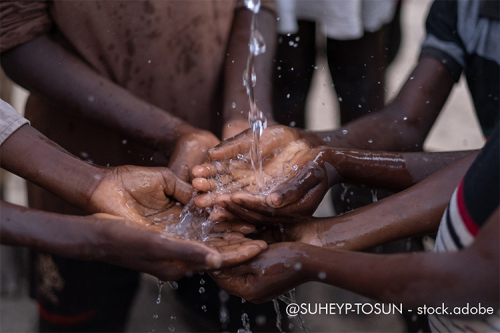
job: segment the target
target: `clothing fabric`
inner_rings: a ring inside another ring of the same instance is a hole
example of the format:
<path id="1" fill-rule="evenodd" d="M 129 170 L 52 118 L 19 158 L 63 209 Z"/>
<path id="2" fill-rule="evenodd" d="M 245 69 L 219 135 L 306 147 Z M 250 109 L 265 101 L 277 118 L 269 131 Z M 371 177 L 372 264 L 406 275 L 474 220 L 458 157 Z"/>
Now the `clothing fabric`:
<path id="1" fill-rule="evenodd" d="M 275 0 L 278 17 L 278 32 L 282 34 L 295 33 L 299 30 L 297 20 L 306 20 L 318 22 L 322 25 L 327 38 L 342 40 L 348 40 L 361 38 L 365 31 L 370 32 L 374 32 L 378 30 L 385 24 L 390 22 L 394 16 L 397 0 L 289 0 Z"/>
<path id="2" fill-rule="evenodd" d="M 110 80 L 134 95 L 201 129 L 222 130 L 221 114 L 223 65 L 226 60 L 226 54 L 234 13 L 244 5 L 243 1 L 230 0 L 136 1 L 77 1 L 54 0 L 50 1 L 0 1 L 0 8 L 0 51 L 3 52 L 46 34 L 99 74 L 103 80 Z M 32 295 L 36 295 L 39 305 L 40 331 L 123 331 L 129 308 L 139 281 L 139 274 L 119 267 L 36 253 L 32 255 Z M 73 154 L 99 165 L 153 165 L 149 157 L 154 153 L 131 140 L 124 144 L 124 137 L 99 123 L 82 117 L 72 110 L 62 109 L 57 102 L 31 94 L 27 102 L 26 116 L 35 128 Z M 82 214 L 49 193 L 31 184 L 28 188 L 30 207 L 64 214 Z M 269 1 L 262 1 L 261 9 L 274 11 L 273 4 Z"/>
<path id="3" fill-rule="evenodd" d="M 29 121 L 19 114 L 11 105 L 4 101 L 0 99 L 0 145 L 11 135 L 18 129 L 22 126 L 29 123 Z"/>
<path id="4" fill-rule="evenodd" d="M 457 83 L 463 71 L 464 72 L 479 121 L 484 135 L 489 136 L 499 119 L 500 107 L 499 95 L 500 89 L 500 22 L 498 17 L 499 7 L 499 1 L 458 0 L 452 1 L 435 1 L 431 8 L 426 22 L 427 36 L 422 45 L 421 57 L 432 57 L 443 63 Z"/>
<path id="5" fill-rule="evenodd" d="M 498 208 L 500 200 L 500 148 L 499 127 L 497 126 L 492 135 L 470 168 L 454 193 L 441 221 L 435 245 L 434 252 L 456 252 L 471 245 L 479 231 L 493 212 Z M 481 320 L 466 320 L 434 315 L 428 317 L 432 332 L 452 332 L 456 331 L 469 332 L 500 332 L 500 309 L 496 313 Z"/>

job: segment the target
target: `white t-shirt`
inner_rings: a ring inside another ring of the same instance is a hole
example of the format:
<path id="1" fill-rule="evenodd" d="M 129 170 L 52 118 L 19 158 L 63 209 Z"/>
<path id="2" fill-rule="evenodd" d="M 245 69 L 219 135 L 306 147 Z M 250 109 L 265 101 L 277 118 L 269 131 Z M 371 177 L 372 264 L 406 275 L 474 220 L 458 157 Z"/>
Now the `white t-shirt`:
<path id="1" fill-rule="evenodd" d="M 370 32 L 374 32 L 378 30 L 385 24 L 391 21 L 394 16 L 397 0 L 275 0 L 277 11 L 278 19 L 278 32 L 282 34 L 295 33 L 298 31 L 297 19 L 315 21 L 321 24 L 324 30 L 325 35 L 329 38 L 341 40 L 348 40 L 361 38 L 365 31 Z"/>
<path id="2" fill-rule="evenodd" d="M 20 115 L 11 105 L 0 99 L 0 145 L 13 133 L 22 126 L 29 123 L 29 121 Z"/>

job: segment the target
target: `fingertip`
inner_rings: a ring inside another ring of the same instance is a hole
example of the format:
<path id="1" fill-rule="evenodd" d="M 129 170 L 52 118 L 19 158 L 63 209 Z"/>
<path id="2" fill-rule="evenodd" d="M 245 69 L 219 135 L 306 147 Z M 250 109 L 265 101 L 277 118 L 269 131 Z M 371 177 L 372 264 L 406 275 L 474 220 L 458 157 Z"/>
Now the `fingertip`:
<path id="1" fill-rule="evenodd" d="M 270 206 L 274 208 L 280 208 L 283 202 L 283 198 L 282 195 L 276 192 L 273 192 L 266 197 L 266 203 Z"/>
<path id="2" fill-rule="evenodd" d="M 202 194 L 195 197 L 194 202 L 197 207 L 206 208 L 204 207 L 208 207 L 212 204 L 209 202 L 208 201 L 210 200 L 207 200 L 206 196 Z"/>
<path id="3" fill-rule="evenodd" d="M 264 250 L 267 249 L 268 245 L 265 241 L 261 240 L 257 240 L 253 241 L 262 249 L 260 250 Z"/>
<path id="4" fill-rule="evenodd" d="M 193 176 L 196 177 L 204 177 L 206 172 L 206 168 L 204 166 L 200 165 L 193 167 L 192 172 Z"/>
<path id="5" fill-rule="evenodd" d="M 210 190 L 210 184 L 208 180 L 204 178 L 194 178 L 192 182 L 192 186 L 196 189 L 200 191 L 207 192 Z"/>
<path id="6" fill-rule="evenodd" d="M 222 259 L 220 253 L 213 251 L 215 252 L 208 253 L 205 258 L 206 265 L 208 268 L 209 269 L 218 269 L 220 268 L 222 263 Z"/>

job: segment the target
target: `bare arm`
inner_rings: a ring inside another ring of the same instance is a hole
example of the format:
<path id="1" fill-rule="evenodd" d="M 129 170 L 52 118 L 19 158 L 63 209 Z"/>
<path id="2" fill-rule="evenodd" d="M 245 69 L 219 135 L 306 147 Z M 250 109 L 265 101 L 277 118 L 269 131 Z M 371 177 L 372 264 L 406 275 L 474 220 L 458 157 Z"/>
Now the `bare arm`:
<path id="1" fill-rule="evenodd" d="M 424 141 L 447 99 L 454 84 L 454 80 L 442 63 L 432 58 L 422 57 L 416 67 L 395 99 L 380 111 L 369 114 L 349 123 L 336 131 L 321 132 L 316 134 L 325 140 L 325 144 L 334 147 L 352 148 L 374 150 L 399 151 L 416 151 L 421 150 Z"/>
<path id="2" fill-rule="evenodd" d="M 267 246 L 262 241 L 253 241 L 243 238 L 227 240 L 213 238 L 204 244 L 172 237 L 160 230 L 162 228 L 147 227 L 125 219 L 118 218 L 105 214 L 99 214 L 87 216 L 70 216 L 33 210 L 0 201 L 0 244 L 25 247 L 47 253 L 83 260 L 96 260 L 148 273 L 165 281 L 178 279 L 187 274 L 236 264 L 245 261 L 254 256 Z M 212 240 L 216 244 L 214 249 L 208 247 Z"/>
<path id="3" fill-rule="evenodd" d="M 383 302 L 402 303 L 405 308 L 414 308 L 422 305 L 439 306 L 444 302 L 447 307 L 462 306 L 468 303 L 498 308 L 500 291 L 499 286 L 499 266 L 500 258 L 499 233 L 500 214 L 497 208 L 478 235 L 473 245 L 457 253 L 430 253 L 383 255 L 331 250 L 299 243 L 279 243 L 272 246 L 249 263 L 224 272 L 215 274 L 216 280 L 220 287 L 247 300 L 259 303 L 275 298 L 284 292 L 307 281 L 317 281 L 341 287 Z"/>
<path id="4" fill-rule="evenodd" d="M 142 100 L 98 73 L 64 47 L 55 42 L 49 36 L 45 35 L 34 40 L 3 53 L 1 59 L 4 70 L 14 81 L 32 92 L 52 100 L 62 108 L 76 112 L 86 118 L 91 119 L 119 132 L 153 149 L 169 152 L 176 145 L 170 164 L 172 170 L 184 180 L 188 180 L 190 168 L 206 159 L 205 151 L 218 143 L 218 139 L 209 132 L 195 129 L 190 125 L 153 105 Z M 189 158 L 183 153 L 190 149 Z"/>
<path id="5" fill-rule="evenodd" d="M 437 231 L 443 213 L 455 189 L 476 157 L 476 153 L 458 161 L 436 173 L 408 189 L 377 202 L 348 213 L 335 217 L 319 219 L 312 223 L 311 229 L 317 230 L 317 236 L 307 236 L 313 239 L 319 239 L 322 245 L 331 248 L 339 248 L 349 250 L 360 250 L 395 240 Z M 307 235 L 306 231 L 303 236 Z"/>
<path id="6" fill-rule="evenodd" d="M 124 166 L 113 168 L 104 168 L 90 165 L 72 155 L 30 126 L 26 125 L 18 129 L 0 146 L 1 162 L 1 167 L 6 169 L 48 190 L 62 198 L 69 203 L 78 207 L 90 213 L 102 212 L 126 218 L 138 222 L 147 223 L 145 217 L 165 209 L 173 204 L 172 200 L 178 200 L 185 204 L 189 201 L 193 190 L 190 185 L 181 181 L 168 168 L 148 168 L 129 166 Z M 150 186 L 143 186 L 143 182 L 150 183 Z"/>

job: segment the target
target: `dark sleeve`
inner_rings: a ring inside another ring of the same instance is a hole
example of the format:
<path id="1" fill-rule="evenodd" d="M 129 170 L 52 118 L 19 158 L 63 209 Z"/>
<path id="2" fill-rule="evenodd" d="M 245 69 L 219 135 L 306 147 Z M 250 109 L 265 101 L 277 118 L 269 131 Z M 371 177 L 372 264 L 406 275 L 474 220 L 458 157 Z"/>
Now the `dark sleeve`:
<path id="1" fill-rule="evenodd" d="M 427 35 L 422 45 L 420 57 L 431 57 L 441 62 L 448 70 L 457 83 L 462 71 L 465 66 L 465 56 L 466 54 L 464 46 L 458 34 L 457 23 L 457 1 L 445 0 L 435 0 L 430 9 L 426 22 L 426 27 Z"/>
<path id="2" fill-rule="evenodd" d="M 0 53 L 19 45 L 30 41 L 50 31 L 52 23 L 48 10 L 48 1 L 0 1 Z"/>
<path id="3" fill-rule="evenodd" d="M 500 200 L 500 148 L 499 125 L 497 124 L 491 136 L 465 175 L 463 183 L 464 202 L 468 212 L 478 226 L 482 226 L 493 212 L 498 208 Z"/>

